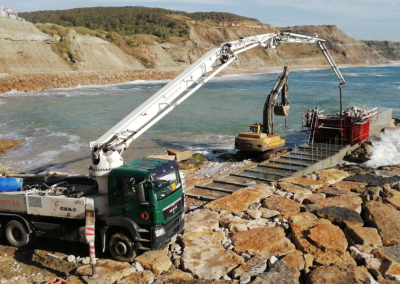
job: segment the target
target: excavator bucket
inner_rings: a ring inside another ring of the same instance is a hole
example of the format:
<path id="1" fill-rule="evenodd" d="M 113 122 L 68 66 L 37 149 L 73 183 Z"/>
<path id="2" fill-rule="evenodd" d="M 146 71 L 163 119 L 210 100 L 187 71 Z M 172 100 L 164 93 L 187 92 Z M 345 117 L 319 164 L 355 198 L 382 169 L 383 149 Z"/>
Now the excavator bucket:
<path id="1" fill-rule="evenodd" d="M 290 105 L 286 105 L 278 104 L 274 106 L 274 114 L 277 116 L 288 116 L 289 114 Z"/>

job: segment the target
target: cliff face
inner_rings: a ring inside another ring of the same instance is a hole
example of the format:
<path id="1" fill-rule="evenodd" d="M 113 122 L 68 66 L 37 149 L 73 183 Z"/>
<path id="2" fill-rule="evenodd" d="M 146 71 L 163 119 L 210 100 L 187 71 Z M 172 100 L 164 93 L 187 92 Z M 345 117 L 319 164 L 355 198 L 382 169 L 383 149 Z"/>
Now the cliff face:
<path id="1" fill-rule="evenodd" d="M 121 83 L 121 78 L 130 79 L 152 79 L 153 74 L 158 79 L 164 75 L 169 78 L 178 71 L 187 67 L 213 48 L 224 42 L 236 40 L 245 36 L 283 31 L 288 31 L 301 34 L 310 35 L 316 34 L 330 42 L 327 47 L 335 60 L 338 64 L 371 64 L 387 61 L 383 55 L 389 54 L 392 60 L 398 58 L 400 44 L 384 44 L 390 52 L 384 52 L 378 53 L 373 47 L 378 45 L 370 43 L 366 44 L 349 37 L 342 31 L 333 26 L 305 26 L 290 28 L 275 28 L 269 25 L 261 24 L 242 23 L 238 25 L 194 21 L 190 23 L 190 32 L 187 39 L 177 38 L 161 43 L 153 36 L 139 35 L 144 39 L 130 51 L 134 56 L 129 55 L 113 44 L 98 37 L 78 34 L 73 30 L 69 30 L 63 38 L 56 34 L 50 36 L 42 32 L 29 22 L 0 18 L 0 74 L 1 83 L 0 92 L 16 89 L 21 91 L 38 90 L 60 87 L 72 87 L 76 85 L 94 84 L 102 84 L 101 78 L 105 78 L 103 83 Z M 284 44 L 275 49 L 268 49 L 256 48 L 243 53 L 239 57 L 229 68 L 257 69 L 269 66 L 300 65 L 328 65 L 326 60 L 317 46 L 302 44 Z M 54 47 L 65 39 L 68 43 L 70 50 L 76 58 L 69 54 L 70 61 L 63 59 Z M 151 62 L 155 69 L 147 69 L 143 66 L 142 62 Z M 91 72 L 107 72 L 106 76 L 100 75 L 96 77 Z M 132 74 L 138 70 L 146 70 L 151 72 Z M 63 77 L 68 78 L 73 78 L 73 83 L 64 81 Z M 57 72 L 67 72 L 69 76 L 57 75 Z M 29 77 L 20 77 L 29 72 Z M 128 72 L 123 77 L 120 72 Z"/>
<path id="2" fill-rule="evenodd" d="M 97 70 L 102 71 L 123 71 L 143 69 L 143 66 L 134 58 L 126 54 L 113 44 L 93 36 L 84 35 L 80 35 L 71 30 L 67 37 L 70 43 L 70 46 L 78 56 L 83 60 L 75 64 L 70 64 L 52 50 L 51 45 L 60 40 L 60 36 L 55 36 L 51 37 L 37 29 L 31 22 L 12 20 L 4 17 L 0 17 L 0 73 L 11 73 L 15 72 L 20 73 L 50 72 L 80 70 L 81 71 Z"/>
<path id="3" fill-rule="evenodd" d="M 366 45 L 371 47 L 373 48 L 380 54 L 386 58 L 390 60 L 400 60 L 400 42 L 382 41 L 363 41 Z"/>
<path id="4" fill-rule="evenodd" d="M 23 72 L 37 72 L 62 71 L 71 70 L 67 63 L 51 50 L 50 44 L 45 43 L 51 41 L 50 37 L 45 34 L 40 32 L 32 23 L 25 21 L 12 20 L 4 17 L 0 17 L 0 73 Z"/>

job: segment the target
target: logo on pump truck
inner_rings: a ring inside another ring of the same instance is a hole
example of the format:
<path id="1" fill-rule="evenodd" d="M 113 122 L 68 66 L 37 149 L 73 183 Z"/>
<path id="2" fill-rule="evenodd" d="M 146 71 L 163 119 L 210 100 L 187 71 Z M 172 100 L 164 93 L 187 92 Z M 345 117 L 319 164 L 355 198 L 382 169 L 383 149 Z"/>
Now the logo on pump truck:
<path id="1" fill-rule="evenodd" d="M 149 218 L 149 214 L 146 212 L 145 212 L 141 214 L 141 218 L 145 220 L 148 220 Z"/>
<path id="2" fill-rule="evenodd" d="M 66 207 L 60 207 L 60 210 L 63 211 L 71 212 L 75 212 L 78 210 L 76 208 Z"/>

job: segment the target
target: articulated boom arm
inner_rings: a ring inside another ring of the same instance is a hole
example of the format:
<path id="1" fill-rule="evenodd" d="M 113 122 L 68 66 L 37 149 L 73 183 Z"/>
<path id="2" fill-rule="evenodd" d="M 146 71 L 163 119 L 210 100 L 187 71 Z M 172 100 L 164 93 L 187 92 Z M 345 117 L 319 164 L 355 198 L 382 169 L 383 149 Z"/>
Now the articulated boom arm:
<path id="1" fill-rule="evenodd" d="M 286 66 L 283 71 L 282 75 L 280 75 L 278 79 L 267 98 L 264 105 L 263 114 L 263 133 L 266 133 L 268 135 L 274 135 L 273 128 L 273 115 L 275 110 L 275 115 L 287 116 L 289 112 L 289 104 L 287 99 L 289 86 L 288 84 L 289 78 L 289 70 Z M 279 94 L 281 94 L 281 104 L 276 104 Z"/>
<path id="2" fill-rule="evenodd" d="M 343 85 L 345 84 L 345 80 L 337 66 L 332 57 L 326 48 L 325 44 L 326 40 L 318 38 L 319 37 L 315 35 L 313 36 L 308 36 L 297 34 L 287 32 L 283 32 L 279 34 L 282 36 L 286 36 L 287 37 L 282 37 L 279 39 L 279 43 L 302 43 L 317 44 L 320 48 L 331 67 L 332 68 L 340 83 L 339 86 Z"/>
<path id="3" fill-rule="evenodd" d="M 268 33 L 260 35 L 245 37 L 235 41 L 224 43 L 218 48 L 212 49 L 188 68 L 133 111 L 127 116 L 96 141 L 91 142 L 90 146 L 92 150 L 92 164 L 90 168 L 91 174 L 95 176 L 104 176 L 111 170 L 123 164 L 121 153 L 129 147 L 130 143 L 134 140 L 186 99 L 235 60 L 240 53 L 259 46 L 266 48 L 275 48 L 281 43 L 299 42 L 303 43 L 316 43 L 324 41 L 315 37 L 309 37 L 301 35 Z M 279 35 L 285 35 L 286 37 L 280 39 Z M 219 60 L 220 64 L 214 65 Z"/>

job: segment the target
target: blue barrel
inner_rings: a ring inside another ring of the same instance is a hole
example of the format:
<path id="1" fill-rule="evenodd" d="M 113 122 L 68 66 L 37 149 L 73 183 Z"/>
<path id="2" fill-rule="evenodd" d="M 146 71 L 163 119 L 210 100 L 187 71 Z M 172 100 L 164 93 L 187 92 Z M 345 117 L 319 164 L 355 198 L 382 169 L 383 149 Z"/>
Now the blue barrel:
<path id="1" fill-rule="evenodd" d="M 21 178 L 0 178 L 0 191 L 18 191 L 22 189 L 23 179 Z"/>

